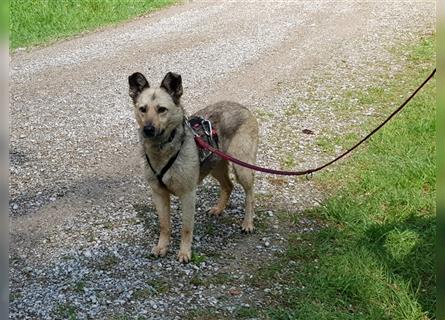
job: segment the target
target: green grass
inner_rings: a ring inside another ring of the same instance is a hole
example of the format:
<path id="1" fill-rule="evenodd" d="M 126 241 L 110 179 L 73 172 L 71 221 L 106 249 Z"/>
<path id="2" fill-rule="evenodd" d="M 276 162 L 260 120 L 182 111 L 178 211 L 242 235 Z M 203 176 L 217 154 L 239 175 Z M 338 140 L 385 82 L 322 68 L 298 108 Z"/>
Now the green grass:
<path id="1" fill-rule="evenodd" d="M 6 38 L 8 34 L 9 16 L 9 2 L 7 1 L 3 1 L 1 2 L 0 3 L 0 41 L 4 41 Z"/>
<path id="2" fill-rule="evenodd" d="M 11 0 L 10 5 L 10 47 L 13 49 L 19 47 L 41 44 L 78 34 L 84 31 L 98 28 L 107 25 L 126 20 L 133 17 L 140 15 L 171 4 L 177 2 L 174 0 L 140 0 L 136 1 L 132 0 Z"/>
<path id="3" fill-rule="evenodd" d="M 322 174 L 318 184 L 333 195 L 319 207 L 305 213 L 329 225 L 320 231 L 308 234 L 294 234 L 290 236 L 288 250 L 271 264 L 260 269 L 251 281 L 253 285 L 266 287 L 276 283 L 281 283 L 289 288 L 286 292 L 271 294 L 272 306 L 261 315 L 271 319 L 414 319 L 434 319 L 436 302 L 435 249 L 436 228 L 435 205 L 436 166 L 435 161 L 435 104 L 436 89 L 434 79 L 400 114 L 347 160 L 338 165 L 333 172 Z M 413 48 L 402 48 L 408 54 L 408 66 L 394 80 L 387 79 L 387 90 L 372 89 L 365 93 L 355 92 L 360 104 L 378 103 L 389 107 L 383 112 L 389 115 L 391 102 L 399 102 L 424 80 L 435 65 L 435 53 L 434 36 L 428 36 Z M 370 123 L 369 130 L 376 123 Z"/>

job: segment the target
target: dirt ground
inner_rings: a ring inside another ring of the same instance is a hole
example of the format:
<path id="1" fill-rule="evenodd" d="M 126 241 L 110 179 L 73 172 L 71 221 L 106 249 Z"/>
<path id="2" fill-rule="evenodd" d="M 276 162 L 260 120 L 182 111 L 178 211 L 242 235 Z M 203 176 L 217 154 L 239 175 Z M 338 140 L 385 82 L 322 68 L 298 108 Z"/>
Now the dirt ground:
<path id="1" fill-rule="evenodd" d="M 159 84 L 166 72 L 173 71 L 182 75 L 184 87 L 183 104 L 190 114 L 210 103 L 223 99 L 236 101 L 246 105 L 257 115 L 260 123 L 260 146 L 258 164 L 275 168 L 304 169 L 318 165 L 341 151 L 338 147 L 330 154 L 317 143 L 321 137 L 341 135 L 351 131 L 360 132 L 360 124 L 380 115 L 378 105 L 368 110 L 354 109 L 352 97 L 348 112 L 337 114 L 330 105 L 350 89 L 365 89 L 383 81 L 374 75 L 385 73 L 390 78 L 403 66 L 403 54 L 395 53 L 393 48 L 416 42 L 424 35 L 435 31 L 435 1 L 309 1 L 265 3 L 190 1 L 119 25 L 40 48 L 20 49 L 11 54 L 10 73 L 10 319 L 49 319 L 74 317 L 80 319 L 121 319 L 141 317 L 152 319 L 181 319 L 207 307 L 229 318 L 240 306 L 262 307 L 268 305 L 267 292 L 281 288 L 258 288 L 247 280 L 257 268 L 285 249 L 287 232 L 311 232 L 321 226 L 303 216 L 304 210 L 320 203 L 326 195 L 310 180 L 258 174 L 256 185 L 257 232 L 252 235 L 242 235 L 239 227 L 243 214 L 244 194 L 237 188 L 231 198 L 231 205 L 220 219 L 209 216 L 205 211 L 214 204 L 218 195 L 217 184 L 208 178 L 198 192 L 193 264 L 181 265 L 174 259 L 179 240 L 180 205 L 173 200 L 174 243 L 167 257 L 160 259 L 150 257 L 149 252 L 157 237 L 158 225 L 148 188 L 143 178 L 143 167 L 127 84 L 127 76 L 136 71 L 143 72 L 152 84 Z M 301 221 L 293 226 L 280 219 L 285 214 L 299 215 Z M 304 129 L 310 129 L 314 134 L 303 134 Z"/>

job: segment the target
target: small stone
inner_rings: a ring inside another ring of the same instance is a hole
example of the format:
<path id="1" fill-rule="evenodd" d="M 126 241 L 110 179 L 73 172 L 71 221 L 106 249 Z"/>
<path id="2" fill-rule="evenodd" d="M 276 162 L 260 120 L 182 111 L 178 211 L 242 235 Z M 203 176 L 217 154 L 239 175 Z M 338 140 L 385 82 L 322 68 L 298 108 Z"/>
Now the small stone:
<path id="1" fill-rule="evenodd" d="M 84 253 L 84 256 L 88 258 L 92 257 L 92 254 L 90 250 L 86 250 Z"/>

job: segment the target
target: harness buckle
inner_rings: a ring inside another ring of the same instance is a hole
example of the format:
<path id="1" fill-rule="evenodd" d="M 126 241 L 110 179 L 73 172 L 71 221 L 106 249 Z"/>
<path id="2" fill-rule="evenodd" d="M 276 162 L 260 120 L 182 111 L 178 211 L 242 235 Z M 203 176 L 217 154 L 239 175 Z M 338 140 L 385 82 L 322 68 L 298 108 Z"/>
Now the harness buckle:
<path id="1" fill-rule="evenodd" d="M 190 128 L 191 131 L 194 136 L 195 137 L 199 137 L 199 135 L 191 125 L 188 118 L 187 117 L 183 117 L 185 118 L 184 121 L 186 126 Z"/>
<path id="2" fill-rule="evenodd" d="M 210 121 L 206 119 L 204 119 L 201 121 L 201 125 L 204 131 L 204 132 L 209 139 L 212 143 L 212 144 L 214 143 L 213 138 L 213 132 L 212 125 Z"/>

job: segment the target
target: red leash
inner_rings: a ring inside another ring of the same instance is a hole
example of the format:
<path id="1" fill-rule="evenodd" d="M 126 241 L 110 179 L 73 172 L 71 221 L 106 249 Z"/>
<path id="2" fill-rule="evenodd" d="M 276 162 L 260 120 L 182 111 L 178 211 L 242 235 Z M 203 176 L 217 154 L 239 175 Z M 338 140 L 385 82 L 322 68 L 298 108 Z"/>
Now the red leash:
<path id="1" fill-rule="evenodd" d="M 406 100 L 377 127 L 361 140 L 351 148 L 346 151 L 345 152 L 329 162 L 323 165 L 316 168 L 300 171 L 284 171 L 264 168 L 251 164 L 242 161 L 224 153 L 224 152 L 211 146 L 200 137 L 195 134 L 195 141 L 198 146 L 203 149 L 206 149 L 220 157 L 225 160 L 230 161 L 241 166 L 257 171 L 271 174 L 282 175 L 295 176 L 311 174 L 311 173 L 316 172 L 332 164 L 345 156 L 356 148 L 369 138 L 376 132 L 386 124 L 390 119 L 403 109 L 403 108 L 422 88 L 434 75 L 436 71 L 436 67 L 432 72 L 427 78 Z"/>

